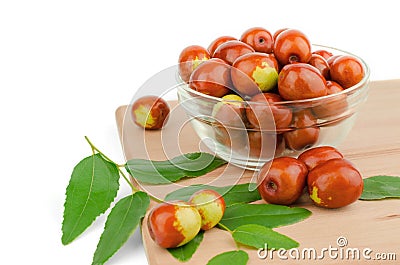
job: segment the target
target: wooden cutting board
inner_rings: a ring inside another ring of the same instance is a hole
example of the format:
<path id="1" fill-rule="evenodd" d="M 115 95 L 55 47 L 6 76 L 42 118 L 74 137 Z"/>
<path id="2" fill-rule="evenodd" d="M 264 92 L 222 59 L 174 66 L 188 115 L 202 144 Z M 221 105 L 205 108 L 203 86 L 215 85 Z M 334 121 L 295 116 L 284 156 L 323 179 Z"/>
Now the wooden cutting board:
<path id="1" fill-rule="evenodd" d="M 345 237 L 348 243 L 343 249 L 354 248 L 364 249 L 369 247 L 372 251 L 371 260 L 367 260 L 362 257 L 358 260 L 343 260 L 331 258 L 327 252 L 323 260 L 294 260 L 287 255 L 288 260 L 278 259 L 276 251 L 272 261 L 269 256 L 265 259 L 259 259 L 256 250 L 241 246 L 239 248 L 248 252 L 249 256 L 249 265 L 258 264 L 335 264 L 339 263 L 352 264 L 400 264 L 400 200 L 364 201 L 359 201 L 347 207 L 333 210 L 322 209 L 314 206 L 304 195 L 296 206 L 305 207 L 312 212 L 311 217 L 299 223 L 278 228 L 276 230 L 300 242 L 300 252 L 305 248 L 315 248 L 318 254 L 325 248 L 334 247 L 339 248 L 336 241 L 340 237 Z M 367 101 L 363 106 L 357 118 L 355 125 L 346 139 L 338 148 L 344 153 L 345 157 L 353 162 L 359 169 L 365 177 L 382 174 L 400 176 L 400 80 L 385 81 L 371 82 L 370 86 L 371 90 Z M 173 157 L 180 152 L 184 153 L 202 150 L 202 144 L 190 125 L 184 122 L 185 118 L 184 112 L 178 108 L 173 108 L 171 117 L 166 127 L 161 131 L 145 131 L 133 124 L 130 115 L 125 115 L 128 106 L 121 106 L 116 111 L 116 118 L 121 141 L 126 159 L 141 158 L 160 160 Z M 216 228 L 206 232 L 203 241 L 191 260 L 186 264 L 206 264 L 209 259 L 220 253 L 237 249 L 236 245 L 228 232 Z M 188 185 L 198 183 L 206 183 L 219 186 L 229 185 L 236 181 L 240 183 L 249 182 L 253 174 L 228 164 L 202 177 L 182 181 L 179 185 Z M 168 251 L 159 247 L 150 239 L 145 219 L 142 226 L 142 234 L 149 265 L 172 264 L 182 264 L 170 255 Z M 161 197 L 181 186 L 175 185 L 166 186 L 149 186 L 140 188 Z M 377 253 L 395 253 L 397 260 L 374 260 Z M 175 106 L 177 102 L 170 102 L 170 106 Z M 224 173 L 222 178 L 218 176 Z"/>

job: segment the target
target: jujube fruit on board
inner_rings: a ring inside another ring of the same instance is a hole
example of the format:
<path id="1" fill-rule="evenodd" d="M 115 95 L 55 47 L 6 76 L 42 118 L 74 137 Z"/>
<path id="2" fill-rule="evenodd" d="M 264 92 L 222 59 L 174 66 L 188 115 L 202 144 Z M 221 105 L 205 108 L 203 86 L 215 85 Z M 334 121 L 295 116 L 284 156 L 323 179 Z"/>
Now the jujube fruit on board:
<path id="1" fill-rule="evenodd" d="M 305 151 L 298 156 L 298 159 L 304 163 L 307 167 L 309 171 L 310 171 L 320 164 L 321 164 L 329 160 L 339 158 L 343 158 L 343 155 L 335 148 L 331 146 L 319 146 L 321 147 L 316 147 Z"/>
<path id="2" fill-rule="evenodd" d="M 363 180 L 360 172 L 349 161 L 339 158 L 335 158 L 327 161 L 317 166 L 309 172 L 307 180 L 310 197 L 316 205 L 327 208 L 337 208 L 346 206 L 358 200 L 362 193 L 363 189 Z"/>
<path id="3" fill-rule="evenodd" d="M 165 125 L 168 120 L 170 109 L 167 102 L 161 98 L 156 96 L 150 96 L 145 96 L 138 99 L 132 104 L 131 112 L 134 123 L 143 128 L 148 129 L 161 129 Z"/>
<path id="4" fill-rule="evenodd" d="M 175 202 L 163 203 L 158 205 L 150 211 L 148 218 L 148 227 L 151 238 L 160 246 L 164 248 L 172 248 L 184 245 L 194 238 L 200 230 L 201 226 L 201 217 L 197 209 L 192 205 L 183 201 L 173 201 Z"/>
<path id="5" fill-rule="evenodd" d="M 197 209 L 201 217 L 201 230 L 209 230 L 218 224 L 222 218 L 224 214 L 226 205 L 223 197 L 217 192 L 213 190 L 208 189 L 204 189 L 196 192 L 190 197 L 189 202 L 194 205 Z"/>
<path id="6" fill-rule="evenodd" d="M 259 172 L 258 177 L 258 190 L 261 196 L 266 202 L 276 204 L 289 205 L 293 203 L 301 196 L 305 186 L 308 171 L 303 162 L 291 157 L 280 157 L 272 160 L 272 162 L 266 163 Z"/>

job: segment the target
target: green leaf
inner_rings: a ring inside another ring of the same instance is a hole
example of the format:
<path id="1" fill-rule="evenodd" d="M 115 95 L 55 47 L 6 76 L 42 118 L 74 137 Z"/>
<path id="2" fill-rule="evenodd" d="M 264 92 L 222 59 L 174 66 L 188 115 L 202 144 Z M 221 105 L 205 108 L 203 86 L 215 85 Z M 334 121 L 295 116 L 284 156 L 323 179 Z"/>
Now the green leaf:
<path id="1" fill-rule="evenodd" d="M 185 177 L 197 177 L 206 174 L 227 163 L 227 162 L 208 153 L 200 152 L 195 153 L 190 153 L 176 157 L 170 160 L 162 161 L 156 161 L 140 159 L 134 159 L 127 161 L 125 167 L 127 170 L 134 178 L 143 183 L 154 184 L 170 184 L 171 182 L 175 182 Z"/>
<path id="2" fill-rule="evenodd" d="M 247 253 L 246 252 L 241 250 L 236 250 L 238 251 L 231 251 L 222 253 L 214 257 L 208 261 L 207 265 L 227 265 L 225 264 L 234 265 L 246 265 L 248 261 L 249 257 Z"/>
<path id="3" fill-rule="evenodd" d="M 138 192 L 123 198 L 117 202 L 111 211 L 107 219 L 104 230 L 101 236 L 93 258 L 93 265 L 97 265 L 104 264 L 113 254 L 119 250 L 121 246 L 125 243 L 138 226 L 141 220 L 145 215 L 150 203 L 149 195 L 143 192 Z"/>
<path id="4" fill-rule="evenodd" d="M 165 198 L 166 201 L 175 200 L 182 200 L 187 201 L 193 193 L 203 189 L 209 189 L 214 190 L 221 194 L 224 198 L 227 207 L 228 206 L 238 203 L 246 203 L 256 201 L 261 199 L 260 195 L 257 190 L 251 187 L 256 184 L 249 183 L 245 183 L 247 184 L 242 184 L 231 186 L 218 187 L 214 186 L 206 185 L 193 185 L 179 189 L 175 191 L 168 194 Z"/>
<path id="5" fill-rule="evenodd" d="M 253 247 L 257 249 L 261 248 L 268 249 L 274 248 L 275 249 L 289 249 L 298 247 L 299 243 L 288 237 L 284 235 L 274 231 L 270 228 L 254 224 L 250 224 L 241 226 L 235 229 L 232 235 L 235 241 L 242 244 Z"/>
<path id="6" fill-rule="evenodd" d="M 75 167 L 72 173 L 69 184 L 66 190 L 66 200 L 64 206 L 64 211 L 62 227 L 62 243 L 65 245 L 71 242 L 82 233 L 85 229 L 91 225 L 96 218 L 107 210 L 117 194 L 119 187 L 119 172 L 116 165 L 106 160 L 99 153 L 82 159 Z"/>
<path id="7" fill-rule="evenodd" d="M 234 230 L 240 226 L 250 224 L 256 224 L 271 228 L 276 227 L 282 226 L 295 223 L 300 221 L 310 216 L 311 212 L 308 210 L 303 208 L 282 206 L 281 205 L 267 204 L 236 204 L 226 208 L 224 215 L 221 221 L 221 223 L 229 228 L 230 230 Z"/>
<path id="8" fill-rule="evenodd" d="M 184 245 L 176 248 L 169 248 L 168 251 L 177 259 L 182 262 L 185 262 L 191 259 L 191 258 L 199 246 L 203 239 L 204 235 L 204 231 L 200 231 L 196 236 L 196 237 Z"/>
<path id="9" fill-rule="evenodd" d="M 390 176 L 372 176 L 374 177 L 364 178 L 364 187 L 363 192 L 360 198 L 362 200 L 376 200 L 388 198 L 400 198 L 400 177 Z"/>

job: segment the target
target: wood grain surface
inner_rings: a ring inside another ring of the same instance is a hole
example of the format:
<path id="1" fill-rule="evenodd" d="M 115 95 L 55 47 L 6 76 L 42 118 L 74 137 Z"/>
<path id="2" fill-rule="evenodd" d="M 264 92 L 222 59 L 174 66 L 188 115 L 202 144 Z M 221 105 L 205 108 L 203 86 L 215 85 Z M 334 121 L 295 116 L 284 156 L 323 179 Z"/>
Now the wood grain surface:
<path id="1" fill-rule="evenodd" d="M 332 210 L 323 209 L 313 206 L 305 194 L 296 205 L 313 211 L 311 217 L 299 223 L 278 228 L 276 230 L 300 242 L 300 252 L 305 248 L 315 248 L 318 253 L 329 246 L 338 247 L 337 242 L 338 237 L 345 237 L 348 243 L 345 248 L 372 249 L 371 260 L 366 260 L 362 256 L 360 260 L 332 258 L 326 252 L 323 260 L 302 259 L 298 260 L 290 258 L 283 260 L 276 255 L 272 258 L 260 259 L 256 250 L 241 246 L 239 248 L 249 253 L 249 265 L 262 264 L 400 264 L 400 200 L 360 201 L 343 208 Z M 400 175 L 400 80 L 370 82 L 370 95 L 359 113 L 354 126 L 347 138 L 338 148 L 356 165 L 365 177 L 376 175 Z M 190 125 L 184 122 L 186 116 L 180 108 L 173 108 L 171 118 L 163 131 L 145 131 L 133 124 L 126 106 L 120 106 L 116 111 L 116 119 L 122 145 L 126 159 L 141 158 L 160 160 L 183 153 L 203 150 L 202 144 Z M 140 186 L 146 191 L 160 197 L 184 185 L 203 183 L 219 186 L 249 182 L 254 173 L 233 166 L 227 165 L 199 178 L 184 180 L 177 185 L 157 186 Z M 219 253 L 234 250 L 238 248 L 228 232 L 216 228 L 206 232 L 200 247 L 187 264 L 207 264 L 208 260 Z M 149 265 L 174 264 L 183 264 L 171 256 L 168 251 L 159 247 L 150 239 L 145 219 L 142 226 L 142 234 Z M 375 253 L 396 253 L 396 260 L 375 260 Z M 172 101 L 170 106 L 175 106 Z"/>

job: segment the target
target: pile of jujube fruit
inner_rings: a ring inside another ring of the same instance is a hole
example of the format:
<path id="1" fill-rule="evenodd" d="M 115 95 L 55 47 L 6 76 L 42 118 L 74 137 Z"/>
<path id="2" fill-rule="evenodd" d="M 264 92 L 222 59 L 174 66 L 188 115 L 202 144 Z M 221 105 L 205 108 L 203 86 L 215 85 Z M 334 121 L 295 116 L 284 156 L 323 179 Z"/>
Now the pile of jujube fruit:
<path id="1" fill-rule="evenodd" d="M 326 208 L 338 208 L 346 206 L 354 202 L 360 198 L 363 190 L 363 182 L 362 175 L 352 163 L 344 158 L 343 154 L 333 147 L 329 146 L 320 146 L 302 152 L 297 158 L 284 156 L 276 158 L 269 162 L 263 165 L 258 174 L 258 190 L 261 196 L 266 202 L 276 204 L 289 205 L 295 203 L 301 196 L 306 187 L 309 196 L 315 205 Z"/>
<path id="2" fill-rule="evenodd" d="M 287 28 L 281 29 L 272 34 L 266 28 L 254 27 L 245 31 L 239 39 L 231 36 L 222 36 L 212 41 L 207 48 L 197 45 L 189 46 L 182 50 L 179 57 L 179 73 L 181 78 L 192 89 L 207 95 L 222 98 L 236 117 L 232 119 L 229 114 L 218 115 L 218 110 L 225 108 L 220 106 L 212 112 L 224 126 L 235 126 L 240 123 L 248 129 L 250 144 L 254 147 L 250 155 L 256 155 L 261 152 L 256 148 L 260 146 L 260 132 L 270 129 L 271 119 L 264 113 L 271 113 L 275 128 L 279 135 L 277 139 L 284 142 L 284 146 L 292 150 L 300 151 L 314 145 L 318 140 L 320 128 L 316 125 L 319 118 L 327 120 L 346 111 L 347 107 L 346 93 L 342 93 L 328 98 L 324 101 L 312 107 L 293 108 L 280 102 L 311 99 L 339 93 L 359 83 L 365 75 L 362 62 L 354 56 L 333 54 L 329 51 L 322 49 L 313 51 L 309 38 L 302 31 Z M 251 102 L 268 102 L 264 107 Z M 244 103 L 233 104 L 231 100 Z M 227 139 L 223 133 L 220 139 Z"/>

